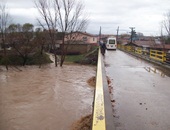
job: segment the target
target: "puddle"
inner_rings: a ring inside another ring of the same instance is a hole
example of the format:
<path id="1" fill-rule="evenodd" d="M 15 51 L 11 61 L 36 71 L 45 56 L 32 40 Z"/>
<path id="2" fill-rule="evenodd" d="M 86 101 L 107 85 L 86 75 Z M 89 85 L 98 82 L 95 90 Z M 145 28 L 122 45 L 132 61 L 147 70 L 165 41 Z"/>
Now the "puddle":
<path id="1" fill-rule="evenodd" d="M 165 77 L 170 77 L 170 73 L 169 70 L 165 70 L 163 69 L 161 70 L 157 68 L 153 67 L 144 67 L 145 70 L 150 73 L 158 74 L 162 77 L 164 78 Z"/>

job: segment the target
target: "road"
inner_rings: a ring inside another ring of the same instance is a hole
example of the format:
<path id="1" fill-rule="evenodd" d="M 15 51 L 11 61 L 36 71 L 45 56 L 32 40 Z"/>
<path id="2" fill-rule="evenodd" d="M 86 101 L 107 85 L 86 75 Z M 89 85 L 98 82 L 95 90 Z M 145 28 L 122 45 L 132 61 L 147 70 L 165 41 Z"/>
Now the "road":
<path id="1" fill-rule="evenodd" d="M 170 76 L 169 78 L 170 73 L 169 71 L 155 65 L 146 62 L 140 59 L 134 57 L 121 51 L 117 50 L 118 51 L 107 51 L 104 58 L 105 60 L 106 71 L 106 75 L 110 78 L 112 82 L 113 92 L 111 95 L 115 101 L 113 109 L 114 111 L 114 115 L 116 130 L 170 130 Z"/>

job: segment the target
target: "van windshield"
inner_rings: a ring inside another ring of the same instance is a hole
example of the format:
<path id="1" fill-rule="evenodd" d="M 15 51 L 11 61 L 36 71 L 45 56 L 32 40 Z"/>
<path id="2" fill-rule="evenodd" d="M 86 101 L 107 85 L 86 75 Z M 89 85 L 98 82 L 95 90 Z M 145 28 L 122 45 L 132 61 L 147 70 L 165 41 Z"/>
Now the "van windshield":
<path id="1" fill-rule="evenodd" d="M 115 44 L 115 40 L 109 40 L 109 44 Z"/>

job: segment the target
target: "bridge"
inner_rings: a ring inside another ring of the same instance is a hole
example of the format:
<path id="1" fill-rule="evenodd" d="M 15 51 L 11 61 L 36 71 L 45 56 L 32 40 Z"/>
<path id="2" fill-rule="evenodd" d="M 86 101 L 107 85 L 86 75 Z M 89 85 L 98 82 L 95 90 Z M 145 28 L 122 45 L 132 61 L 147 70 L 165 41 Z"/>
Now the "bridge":
<path id="1" fill-rule="evenodd" d="M 96 88 L 95 92 L 93 108 L 93 115 L 92 130 L 170 130 L 170 125 L 169 121 L 170 119 L 170 72 L 169 65 L 161 63 L 166 60 L 160 60 L 162 54 L 152 51 L 152 55 L 150 56 L 153 60 L 149 59 L 148 56 L 142 56 L 141 50 L 136 49 L 136 54 L 130 49 L 120 47 L 121 50 L 111 51 L 106 51 L 105 56 L 102 56 L 99 50 L 99 57 L 98 59 Z M 108 85 L 107 76 L 110 78 L 111 84 Z M 154 63 L 148 63 L 152 61 Z"/>

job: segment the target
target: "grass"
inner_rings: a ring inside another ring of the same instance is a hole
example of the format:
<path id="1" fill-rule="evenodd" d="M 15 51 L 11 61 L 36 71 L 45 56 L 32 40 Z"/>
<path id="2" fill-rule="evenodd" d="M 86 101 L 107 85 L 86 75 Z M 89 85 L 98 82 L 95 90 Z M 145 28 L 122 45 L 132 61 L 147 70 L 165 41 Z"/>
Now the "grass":
<path id="1" fill-rule="evenodd" d="M 65 59 L 65 62 L 74 63 L 80 63 L 81 61 L 84 57 L 84 55 L 67 55 Z"/>
<path id="2" fill-rule="evenodd" d="M 65 62 L 68 63 L 76 63 L 85 64 L 89 64 L 96 65 L 97 63 L 98 52 L 98 48 L 93 48 L 93 49 L 88 52 L 88 53 L 80 55 L 67 55 L 65 59 Z"/>

